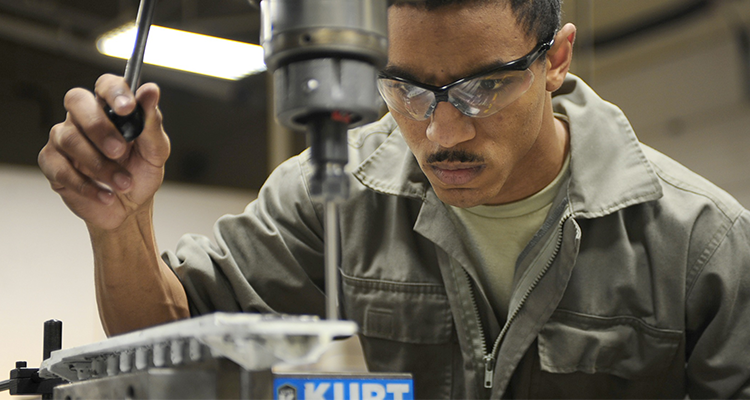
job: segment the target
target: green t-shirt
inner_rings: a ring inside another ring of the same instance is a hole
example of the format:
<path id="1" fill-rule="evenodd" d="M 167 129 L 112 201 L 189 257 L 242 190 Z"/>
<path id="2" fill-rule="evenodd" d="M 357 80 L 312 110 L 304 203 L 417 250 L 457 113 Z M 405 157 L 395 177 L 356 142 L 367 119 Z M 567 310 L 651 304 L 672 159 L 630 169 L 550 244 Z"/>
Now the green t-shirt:
<path id="1" fill-rule="evenodd" d="M 525 199 L 508 204 L 488 206 L 484 205 L 468 208 L 449 207 L 466 228 L 469 244 L 477 250 L 477 270 L 481 284 L 499 318 L 506 318 L 511 295 L 516 262 L 519 255 L 543 223 L 568 172 L 569 156 L 557 177 L 547 186 L 539 192 Z"/>

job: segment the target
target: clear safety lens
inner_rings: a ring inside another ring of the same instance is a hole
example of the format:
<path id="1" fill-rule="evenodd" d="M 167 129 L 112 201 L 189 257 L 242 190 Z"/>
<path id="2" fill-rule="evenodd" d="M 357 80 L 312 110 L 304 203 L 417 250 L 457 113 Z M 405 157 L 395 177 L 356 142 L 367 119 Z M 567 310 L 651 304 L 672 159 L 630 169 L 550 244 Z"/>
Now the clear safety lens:
<path id="1" fill-rule="evenodd" d="M 447 89 L 447 100 L 460 111 L 467 116 L 479 118 L 490 116 L 506 107 L 522 96 L 532 85 L 535 75 L 528 69 L 517 71 L 503 71 L 490 74 L 465 81 L 458 81 L 454 84 L 448 85 L 441 89 L 433 90 L 395 79 L 383 78 L 378 78 L 378 88 L 383 98 L 390 108 L 413 119 L 420 121 L 428 119 L 437 105 L 436 92 L 439 94 Z"/>
<path id="2" fill-rule="evenodd" d="M 378 88 L 381 94 L 388 106 L 400 113 L 417 120 L 423 120 L 429 117 L 432 105 L 435 101 L 435 94 L 431 91 L 408 83 L 386 78 L 380 78 L 378 81 Z"/>
<path id="3" fill-rule="evenodd" d="M 530 69 L 519 71 L 508 71 L 467 81 L 450 88 L 448 92 L 449 102 L 467 116 L 480 118 L 492 115 L 511 104 L 529 90 L 534 80 L 534 76 Z"/>

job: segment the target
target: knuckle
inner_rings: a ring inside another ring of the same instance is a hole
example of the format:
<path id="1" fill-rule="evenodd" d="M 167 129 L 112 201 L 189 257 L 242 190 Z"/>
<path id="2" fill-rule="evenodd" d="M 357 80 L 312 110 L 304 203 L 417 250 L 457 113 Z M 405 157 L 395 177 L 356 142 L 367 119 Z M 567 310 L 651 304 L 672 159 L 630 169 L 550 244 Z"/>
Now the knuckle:
<path id="1" fill-rule="evenodd" d="M 108 73 L 107 73 L 100 75 L 97 79 L 94 86 L 100 86 L 105 84 L 109 81 L 115 77 L 115 75 Z"/>
<path id="2" fill-rule="evenodd" d="M 55 144 L 59 143 L 59 141 L 60 137 L 65 134 L 64 133 L 67 129 L 67 128 L 65 123 L 59 123 L 55 125 L 50 129 L 49 139 L 48 143 Z"/>
<path id="3" fill-rule="evenodd" d="M 50 130 L 47 142 L 41 150 L 40 155 L 44 152 L 45 153 L 52 151 L 52 147 L 56 146 L 57 139 L 60 135 L 62 130 L 64 130 L 62 122 L 53 126 Z"/>
<path id="4" fill-rule="evenodd" d="M 118 87 L 118 78 L 121 82 L 125 82 L 123 78 L 108 73 L 100 76 L 97 80 L 95 84 L 95 93 L 101 97 L 106 98 L 108 93 L 114 88 L 119 91 L 122 91 L 122 89 Z"/>
<path id="5" fill-rule="evenodd" d="M 60 188 L 64 188 L 69 184 L 72 179 L 71 174 L 72 176 L 71 170 L 66 168 L 56 168 L 51 174 L 49 180 L 54 184 L 53 189 L 56 186 Z"/>
<path id="6" fill-rule="evenodd" d="M 50 130 L 50 134 L 49 135 L 50 139 L 60 133 L 58 132 L 63 129 L 64 125 L 64 123 L 57 123 L 59 124 L 55 124 Z"/>
<path id="7" fill-rule="evenodd" d="M 56 143 L 58 148 L 65 150 L 73 149 L 79 146 L 81 142 L 81 135 L 76 131 L 69 129 L 58 129 L 54 134 L 53 138 Z"/>
<path id="8" fill-rule="evenodd" d="M 40 167 L 44 171 L 47 164 L 47 160 L 49 149 L 50 149 L 49 144 L 47 144 L 41 149 L 37 156 L 37 162 Z"/>
<path id="9" fill-rule="evenodd" d="M 65 94 L 64 99 L 64 106 L 66 110 L 70 110 L 75 107 L 75 105 L 81 102 L 84 98 L 91 94 L 87 90 L 80 88 L 75 88 L 70 90 Z"/>
<path id="10" fill-rule="evenodd" d="M 68 164 L 61 162 L 61 157 L 50 145 L 46 145 L 40 152 L 37 158 L 41 171 L 54 188 L 55 185 L 60 186 L 67 178 L 64 171 L 66 167 L 69 168 Z"/>
<path id="11" fill-rule="evenodd" d="M 59 194 L 61 194 L 65 191 L 65 187 L 56 183 L 52 181 L 50 181 L 50 186 L 52 190 Z"/>

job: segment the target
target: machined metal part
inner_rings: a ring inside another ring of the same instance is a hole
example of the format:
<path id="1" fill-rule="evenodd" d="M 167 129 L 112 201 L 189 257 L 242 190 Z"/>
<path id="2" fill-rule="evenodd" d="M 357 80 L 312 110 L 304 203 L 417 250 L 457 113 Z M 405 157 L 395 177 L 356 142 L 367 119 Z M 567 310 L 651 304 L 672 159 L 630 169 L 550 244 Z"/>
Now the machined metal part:
<path id="1" fill-rule="evenodd" d="M 75 348 L 53 351 L 48 359 L 42 362 L 40 376 L 63 378 L 71 383 L 54 387 L 54 397 L 58 399 L 119 398 L 168 399 L 259 399 L 272 398 L 273 366 L 303 365 L 315 362 L 335 338 L 351 336 L 357 332 L 356 323 L 349 321 L 325 321 L 313 316 L 291 316 L 260 314 L 235 314 L 217 313 L 154 327 L 110 338 L 101 342 Z"/>
<path id="2" fill-rule="evenodd" d="M 235 363 L 224 358 L 218 358 L 205 361 L 186 368 L 175 367 L 165 368 L 149 368 L 128 374 L 76 382 L 58 386 L 54 389 L 54 399 L 230 399 L 273 399 L 273 376 L 271 370 L 255 371 L 247 371 Z"/>
<path id="3" fill-rule="evenodd" d="M 211 358 L 226 358 L 251 371 L 267 370 L 276 365 L 293 365 L 308 364 L 317 360 L 334 338 L 351 336 L 357 332 L 356 323 L 349 321 L 327 321 L 311 316 L 287 316 L 256 314 L 233 314 L 217 313 L 163 325 L 110 338 L 101 342 L 74 348 L 53 351 L 49 359 L 43 361 L 39 373 L 43 377 L 59 377 L 72 382 L 122 375 L 154 368 L 188 367 L 202 363 Z"/>

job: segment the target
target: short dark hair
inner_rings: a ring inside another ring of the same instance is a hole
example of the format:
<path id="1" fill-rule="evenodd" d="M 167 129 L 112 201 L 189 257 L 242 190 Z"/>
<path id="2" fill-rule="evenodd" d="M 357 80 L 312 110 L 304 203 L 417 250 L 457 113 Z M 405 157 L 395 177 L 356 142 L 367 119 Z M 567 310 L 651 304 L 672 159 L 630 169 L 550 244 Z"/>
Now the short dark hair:
<path id="1" fill-rule="evenodd" d="M 535 38 L 537 42 L 546 41 L 550 40 L 561 27 L 562 17 L 562 0 L 393 0 L 396 5 L 408 5 L 422 8 L 428 10 L 432 10 L 451 5 L 493 3 L 501 2 L 509 5 L 518 23 L 524 30 L 527 36 Z"/>

